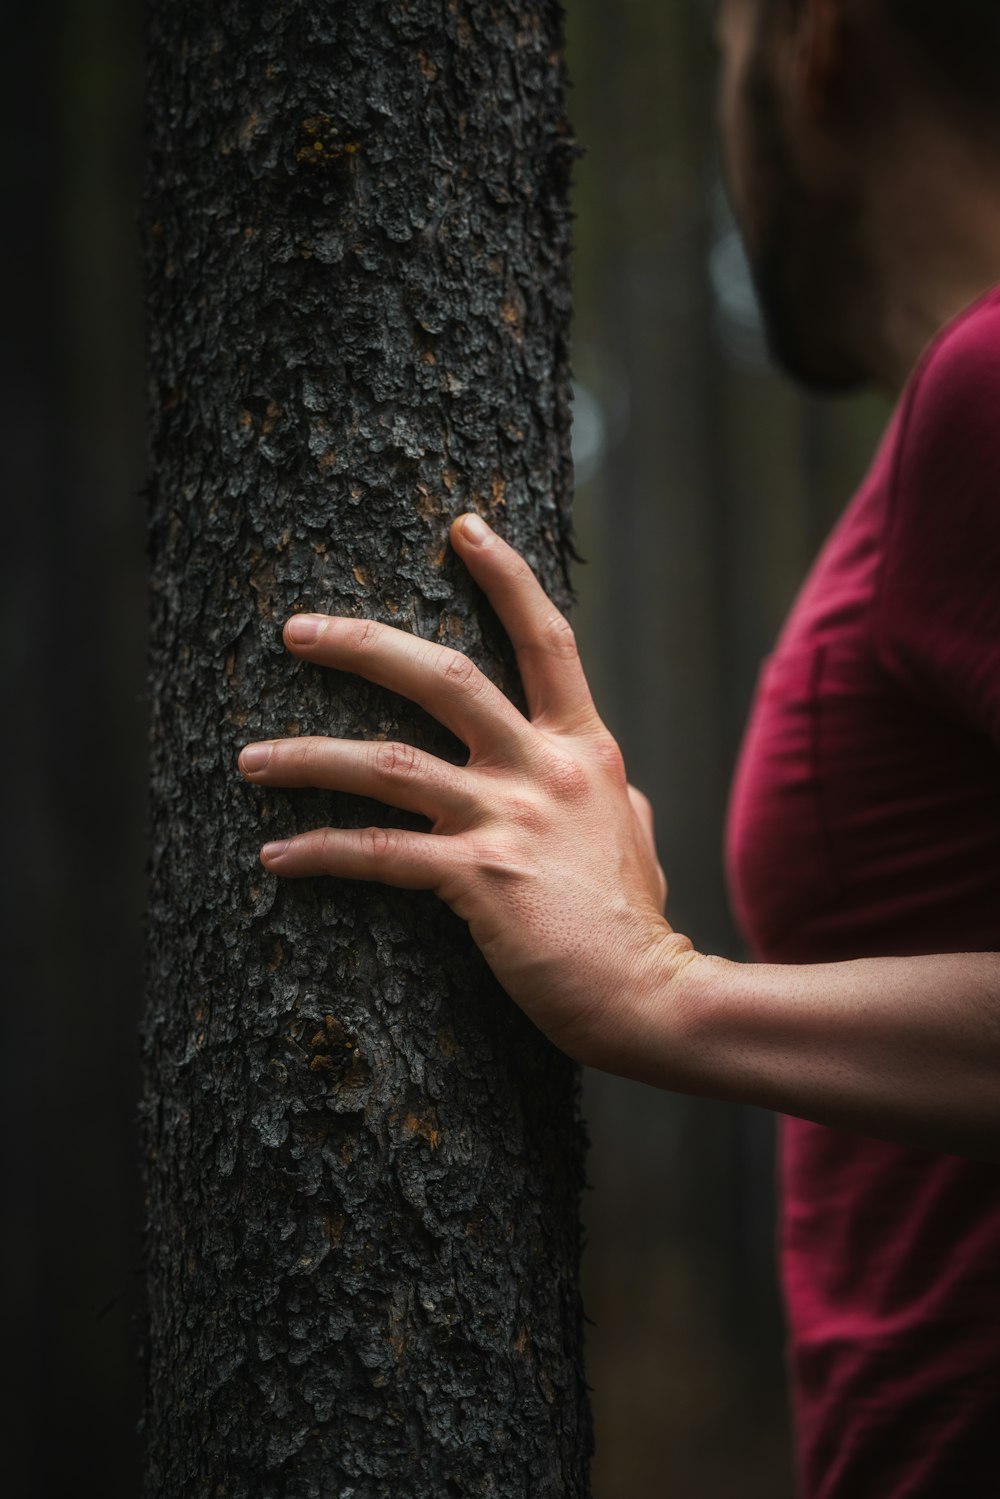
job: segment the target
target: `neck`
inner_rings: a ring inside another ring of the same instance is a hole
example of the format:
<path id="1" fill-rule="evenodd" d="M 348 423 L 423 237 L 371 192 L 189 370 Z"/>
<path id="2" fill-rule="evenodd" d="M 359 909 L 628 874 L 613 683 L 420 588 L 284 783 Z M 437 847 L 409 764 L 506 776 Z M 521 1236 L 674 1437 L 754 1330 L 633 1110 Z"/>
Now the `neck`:
<path id="1" fill-rule="evenodd" d="M 870 350 L 872 375 L 888 391 L 898 394 L 929 341 L 969 304 L 1000 281 L 1000 174 L 995 152 L 988 155 L 965 135 L 941 130 L 940 120 L 908 132 L 897 151 L 887 153 L 874 170 L 867 219 L 873 281 L 879 288 L 874 300 L 876 338 Z"/>

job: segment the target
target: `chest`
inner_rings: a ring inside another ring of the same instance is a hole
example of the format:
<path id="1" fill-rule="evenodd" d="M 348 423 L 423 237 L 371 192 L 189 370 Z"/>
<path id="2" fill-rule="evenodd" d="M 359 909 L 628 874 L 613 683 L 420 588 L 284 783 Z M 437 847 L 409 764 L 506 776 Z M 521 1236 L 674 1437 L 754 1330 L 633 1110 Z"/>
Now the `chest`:
<path id="1" fill-rule="evenodd" d="M 772 961 L 813 961 L 901 952 L 954 950 L 1000 938 L 1000 767 L 996 750 L 985 736 L 936 714 L 896 682 L 879 660 L 874 621 L 882 558 L 883 498 L 877 475 L 846 512 L 801 591 L 772 654 L 763 664 L 732 787 L 727 828 L 727 871 L 734 912 L 755 957 Z"/>

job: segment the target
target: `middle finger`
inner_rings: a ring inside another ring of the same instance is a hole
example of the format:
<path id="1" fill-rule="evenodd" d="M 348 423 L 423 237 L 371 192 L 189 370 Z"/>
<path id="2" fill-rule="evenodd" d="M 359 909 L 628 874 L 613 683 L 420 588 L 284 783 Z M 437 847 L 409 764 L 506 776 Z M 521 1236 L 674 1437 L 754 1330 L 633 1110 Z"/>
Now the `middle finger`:
<path id="1" fill-rule="evenodd" d="M 463 653 L 422 639 L 394 627 L 370 620 L 306 614 L 293 616 L 284 626 L 285 643 L 298 655 L 324 665 L 354 672 L 417 703 L 460 738 L 477 758 L 513 760 L 524 765 L 531 757 L 532 733 L 530 725 L 509 700 Z"/>

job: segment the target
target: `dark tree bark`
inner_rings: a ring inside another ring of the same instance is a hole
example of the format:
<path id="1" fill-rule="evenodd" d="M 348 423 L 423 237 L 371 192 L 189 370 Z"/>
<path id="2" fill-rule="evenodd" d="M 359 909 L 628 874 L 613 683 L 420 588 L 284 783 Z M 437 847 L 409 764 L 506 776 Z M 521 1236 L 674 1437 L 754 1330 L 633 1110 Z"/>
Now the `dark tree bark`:
<path id="1" fill-rule="evenodd" d="M 446 548 L 449 519 L 478 507 L 526 554 L 556 599 L 568 603 L 568 176 L 572 147 L 563 112 L 560 12 L 555 0 L 160 1 L 150 8 L 148 267 L 152 437 L 152 875 L 145 1115 L 148 1161 L 148 1495 L 300 1499 L 586 1496 L 590 1432 L 582 1373 L 578 1209 L 583 1147 L 575 1069 L 540 1037 L 495 985 L 462 925 L 432 897 L 326 880 L 278 884 L 257 865 L 260 841 L 293 828 L 405 819 L 350 799 L 266 792 L 240 783 L 235 753 L 249 739 L 301 732 L 407 739 L 458 760 L 463 749 L 410 705 L 357 681 L 293 662 L 280 643 L 280 624 L 296 608 L 367 615 L 464 648 L 515 697 L 518 687 L 505 639 Z"/>

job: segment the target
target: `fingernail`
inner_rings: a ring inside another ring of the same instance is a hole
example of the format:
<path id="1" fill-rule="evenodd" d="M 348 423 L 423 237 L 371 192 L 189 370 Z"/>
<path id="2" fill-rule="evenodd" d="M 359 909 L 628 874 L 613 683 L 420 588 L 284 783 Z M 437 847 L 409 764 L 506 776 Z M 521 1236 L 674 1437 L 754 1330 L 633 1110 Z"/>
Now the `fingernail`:
<path id="1" fill-rule="evenodd" d="M 286 851 L 289 845 L 289 840 L 280 840 L 265 844 L 261 851 L 261 856 L 263 860 L 269 862 L 278 858 Z"/>
<path id="2" fill-rule="evenodd" d="M 319 617 L 306 614 L 292 616 L 287 623 L 286 628 L 288 636 L 295 642 L 305 644 L 315 642 L 320 632 L 322 622 Z"/>
<path id="3" fill-rule="evenodd" d="M 492 533 L 489 527 L 478 515 L 470 513 L 464 516 L 461 521 L 461 528 L 464 538 L 476 545 L 482 545 L 489 539 Z"/>
<path id="4" fill-rule="evenodd" d="M 240 767 L 245 772 L 253 773 L 261 770 L 266 766 L 272 755 L 272 745 L 264 743 L 247 745 L 242 751 L 239 758 Z"/>

